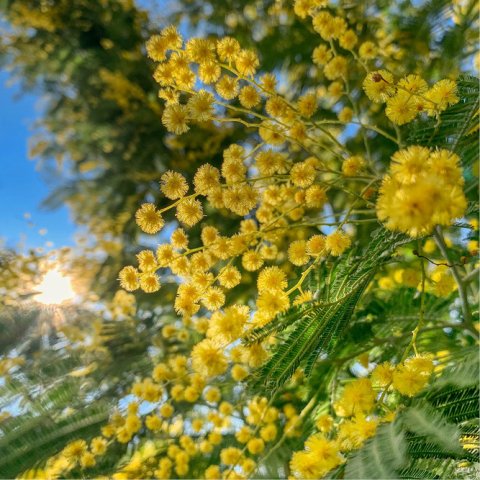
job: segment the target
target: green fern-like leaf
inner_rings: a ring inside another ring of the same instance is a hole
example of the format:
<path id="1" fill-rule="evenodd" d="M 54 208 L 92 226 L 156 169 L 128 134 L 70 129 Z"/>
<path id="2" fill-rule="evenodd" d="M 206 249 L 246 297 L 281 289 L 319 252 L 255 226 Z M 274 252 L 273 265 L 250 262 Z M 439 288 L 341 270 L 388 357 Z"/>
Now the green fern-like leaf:
<path id="1" fill-rule="evenodd" d="M 87 438 L 99 432 L 100 427 L 108 417 L 109 411 L 107 405 L 98 403 L 75 412 L 70 415 L 57 419 L 52 418 L 48 414 L 35 417 L 28 415 L 23 415 L 9 420 L 3 423 L 0 429 L 1 433 L 0 438 L 0 477 L 5 478 L 12 478 L 24 471 L 35 466 L 40 462 L 59 451 L 68 441 L 80 438 Z"/>
<path id="2" fill-rule="evenodd" d="M 467 443 L 473 444 L 479 435 L 478 418 L 480 414 L 478 400 L 480 392 L 477 385 L 478 379 L 471 376 L 459 382 L 462 386 L 456 385 L 455 374 L 460 368 L 456 365 L 445 369 L 441 376 L 403 411 L 399 414 L 393 424 L 379 428 L 375 437 L 366 442 L 362 448 L 348 459 L 345 469 L 345 478 L 465 478 L 457 474 L 458 461 L 478 462 L 478 451 L 462 448 L 462 436 L 467 437 Z M 467 351 L 460 363 L 468 364 L 475 361 L 471 353 Z M 396 450 L 397 457 L 394 464 L 391 450 Z M 401 436 L 397 439 L 399 447 L 393 443 L 397 434 Z M 471 365 L 465 368 L 467 372 L 473 369 Z"/>
<path id="3" fill-rule="evenodd" d="M 427 437 L 434 443 L 446 450 L 457 453 L 461 451 L 460 442 L 460 431 L 457 425 L 450 423 L 443 417 L 441 413 L 424 404 L 409 408 L 402 417 L 403 421 L 408 429 L 415 434 Z"/>
<path id="4" fill-rule="evenodd" d="M 479 159 L 478 150 L 479 141 L 478 136 L 478 114 L 480 105 L 479 94 L 479 80 L 473 76 L 463 75 L 458 79 L 458 94 L 460 101 L 443 112 L 438 119 L 419 120 L 411 125 L 408 143 L 412 144 L 449 149 L 459 155 L 464 167 L 470 166 Z"/>
<path id="5" fill-rule="evenodd" d="M 364 447 L 353 455 L 346 466 L 344 479 L 389 479 L 398 478 L 396 471 L 406 466 L 408 461 L 407 454 L 407 443 L 401 426 L 396 422 L 380 426 L 376 435 L 366 443 Z"/>
<path id="6" fill-rule="evenodd" d="M 299 366 L 304 366 L 306 375 L 310 374 L 319 355 L 331 352 L 348 323 L 359 299 L 373 277 L 378 267 L 385 263 L 398 245 L 408 240 L 403 235 L 393 234 L 381 229 L 375 234 L 363 255 L 356 256 L 353 251 L 332 270 L 325 293 L 318 301 L 291 309 L 285 314 L 275 319 L 265 327 L 254 330 L 245 338 L 248 343 L 261 340 L 274 333 L 285 332 L 285 338 L 280 341 L 269 360 L 252 376 L 250 386 L 271 393 L 284 384 L 292 375 Z"/>

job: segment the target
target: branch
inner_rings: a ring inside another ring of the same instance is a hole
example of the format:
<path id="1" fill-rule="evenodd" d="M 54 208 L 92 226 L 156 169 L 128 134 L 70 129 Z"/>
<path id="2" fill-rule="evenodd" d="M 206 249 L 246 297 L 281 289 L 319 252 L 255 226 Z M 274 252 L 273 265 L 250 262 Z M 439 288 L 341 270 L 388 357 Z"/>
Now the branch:
<path id="1" fill-rule="evenodd" d="M 437 226 L 433 233 L 436 243 L 440 251 L 449 264 L 451 264 L 452 273 L 457 285 L 464 319 L 464 323 L 469 330 L 477 336 L 477 331 L 473 325 L 472 318 L 464 282 L 457 266 L 451 261 L 448 249 L 439 226 Z"/>

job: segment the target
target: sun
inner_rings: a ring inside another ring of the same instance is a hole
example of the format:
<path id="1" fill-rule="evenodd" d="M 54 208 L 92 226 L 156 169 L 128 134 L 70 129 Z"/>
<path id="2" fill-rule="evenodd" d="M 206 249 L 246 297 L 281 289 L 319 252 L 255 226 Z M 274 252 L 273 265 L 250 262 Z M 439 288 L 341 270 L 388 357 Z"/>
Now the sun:
<path id="1" fill-rule="evenodd" d="M 52 305 L 59 304 L 72 299 L 75 295 L 70 278 L 65 276 L 58 270 L 54 269 L 47 272 L 44 276 L 41 282 L 36 289 L 38 292 L 35 296 L 35 300 L 46 305 Z"/>

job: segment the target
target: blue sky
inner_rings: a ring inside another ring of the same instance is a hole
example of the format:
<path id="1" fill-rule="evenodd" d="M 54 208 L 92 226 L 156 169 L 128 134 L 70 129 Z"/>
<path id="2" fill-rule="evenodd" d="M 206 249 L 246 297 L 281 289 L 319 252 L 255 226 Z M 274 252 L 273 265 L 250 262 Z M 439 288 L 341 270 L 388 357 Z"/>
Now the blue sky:
<path id="1" fill-rule="evenodd" d="M 31 94 L 20 94 L 18 86 L 7 86 L 8 73 L 0 72 L 0 210 L 0 242 L 12 247 L 20 245 L 24 247 L 44 247 L 47 241 L 53 242 L 55 246 L 72 245 L 74 226 L 65 207 L 54 211 L 48 211 L 40 208 L 41 201 L 48 195 L 50 188 L 37 170 L 34 161 L 28 159 L 28 141 L 32 134 L 34 121 L 42 115 L 39 106 L 39 98 Z M 28 212 L 31 216 L 30 220 L 23 217 Z"/>

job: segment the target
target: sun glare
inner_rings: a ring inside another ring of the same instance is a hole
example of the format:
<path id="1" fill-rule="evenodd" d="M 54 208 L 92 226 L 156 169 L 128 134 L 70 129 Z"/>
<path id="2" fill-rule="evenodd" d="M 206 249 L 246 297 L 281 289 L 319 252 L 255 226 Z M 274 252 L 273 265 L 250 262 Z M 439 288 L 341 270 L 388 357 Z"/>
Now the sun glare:
<path id="1" fill-rule="evenodd" d="M 70 300 L 76 295 L 72 288 L 71 279 L 65 276 L 57 270 L 50 270 L 45 275 L 37 288 L 38 294 L 35 295 L 35 300 L 41 303 L 49 305 L 55 304 L 59 304 L 65 301 Z"/>

